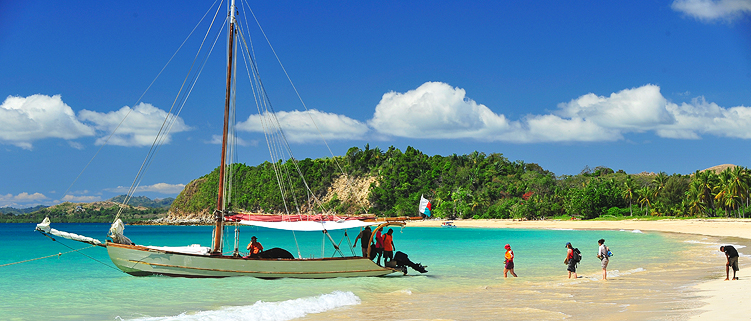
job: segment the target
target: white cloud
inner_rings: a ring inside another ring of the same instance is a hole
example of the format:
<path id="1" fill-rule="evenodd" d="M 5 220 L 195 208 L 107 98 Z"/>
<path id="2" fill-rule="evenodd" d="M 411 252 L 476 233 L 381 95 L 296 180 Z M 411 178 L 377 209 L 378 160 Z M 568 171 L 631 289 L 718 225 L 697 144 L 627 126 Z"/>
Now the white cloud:
<path id="1" fill-rule="evenodd" d="M 722 20 L 731 21 L 745 14 L 751 13 L 751 1 L 747 0 L 676 0 L 671 5 L 672 9 L 703 21 Z"/>
<path id="2" fill-rule="evenodd" d="M 55 202 L 59 203 L 64 202 L 83 203 L 87 203 L 92 202 L 101 201 L 101 196 L 86 196 L 82 195 L 80 196 L 70 195 L 66 195 L 62 198 L 63 199 Z"/>
<path id="3" fill-rule="evenodd" d="M 676 104 L 668 101 L 660 92 L 659 86 L 651 85 L 622 90 L 607 96 L 599 96 L 591 93 L 561 104 L 554 113 L 537 115 L 530 114 L 517 121 L 508 120 L 504 115 L 492 112 L 489 108 L 466 97 L 463 89 L 455 88 L 443 83 L 429 82 L 404 94 L 391 92 L 384 95 L 369 123 L 378 133 L 398 137 L 444 139 L 458 138 L 523 143 L 541 142 L 612 141 L 623 139 L 627 133 L 653 132 L 660 137 L 682 139 L 696 139 L 706 135 L 751 139 L 751 108 L 742 106 L 726 108 L 705 101 L 703 97 L 695 98 L 689 103 Z"/>
<path id="4" fill-rule="evenodd" d="M 403 93 L 390 92 L 383 95 L 381 100 L 376 107 L 373 118 L 367 123 L 379 133 L 396 136 L 414 138 L 476 138 L 480 139 L 491 134 L 510 130 L 513 126 L 506 120 L 505 116 L 493 113 L 489 108 L 466 97 L 464 89 L 454 88 L 447 84 L 439 82 L 427 82 L 416 89 Z"/>
<path id="5" fill-rule="evenodd" d="M 112 131 L 119 125 L 117 131 L 107 143 L 108 145 L 131 146 L 149 146 L 154 142 L 154 138 L 162 126 L 167 115 L 167 112 L 147 103 L 140 103 L 132 109 L 127 106 L 123 107 L 119 110 L 107 113 L 101 113 L 87 110 L 83 110 L 79 113 L 79 117 L 83 120 L 94 123 L 97 130 L 101 131 L 105 135 L 97 139 L 96 144 L 101 145 L 106 141 Z M 192 129 L 178 116 L 168 134 L 164 139 L 164 143 L 170 143 L 172 134 Z M 127 115 L 125 121 L 121 120 Z"/>
<path id="6" fill-rule="evenodd" d="M 638 88 L 623 90 L 617 93 L 612 93 L 609 97 L 597 96 L 591 93 L 580 97 L 565 104 L 559 104 L 560 115 L 566 117 L 587 119 L 602 127 L 640 131 L 666 124 L 670 124 L 676 122 L 672 114 L 667 111 L 666 107 L 667 101 L 661 94 L 658 86 L 652 85 L 646 85 Z"/>
<path id="7" fill-rule="evenodd" d="M 183 184 L 173 184 L 161 183 L 157 183 L 152 185 L 140 186 L 136 189 L 136 193 L 139 192 L 155 192 L 165 194 L 178 194 L 184 189 L 185 185 Z M 119 193 L 127 193 L 130 187 L 120 186 L 105 190 Z"/>
<path id="8" fill-rule="evenodd" d="M 320 141 L 321 136 L 327 140 L 338 140 L 361 139 L 369 129 L 366 125 L 358 121 L 345 116 L 336 114 L 323 112 L 313 109 L 306 112 L 297 110 L 290 112 L 280 111 L 275 114 L 276 118 L 283 129 L 286 137 L 288 141 L 298 143 L 313 141 Z M 263 125 L 269 127 L 267 122 L 274 122 L 271 113 L 265 113 L 263 118 L 264 124 L 262 124 L 262 118 L 258 115 L 252 115 L 245 121 L 237 124 L 236 128 L 241 131 L 256 132 L 264 132 Z M 311 117 L 314 120 L 315 124 L 311 121 Z M 272 126 L 273 129 L 278 126 Z"/>
<path id="9" fill-rule="evenodd" d="M 49 96 L 37 94 L 27 97 L 8 96 L 0 106 L 0 143 L 10 144 L 30 150 L 34 141 L 49 138 L 58 138 L 70 140 L 86 136 L 91 136 L 95 134 L 94 129 L 80 122 L 71 108 L 61 101 L 61 95 Z M 73 147 L 78 143 L 71 143 Z"/>
<path id="10" fill-rule="evenodd" d="M 5 207 L 24 208 L 40 204 L 43 200 L 48 200 L 48 197 L 43 194 L 37 192 L 37 193 L 30 194 L 25 192 L 23 192 L 16 195 L 10 194 L 0 195 L 0 207 Z"/>

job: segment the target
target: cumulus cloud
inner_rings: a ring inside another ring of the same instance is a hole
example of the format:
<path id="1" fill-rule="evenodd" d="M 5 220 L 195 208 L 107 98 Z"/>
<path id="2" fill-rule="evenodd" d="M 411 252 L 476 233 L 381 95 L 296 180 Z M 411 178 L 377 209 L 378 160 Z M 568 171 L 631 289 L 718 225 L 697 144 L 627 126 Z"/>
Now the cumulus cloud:
<path id="1" fill-rule="evenodd" d="M 87 136 L 93 136 L 95 133 L 94 129 L 79 121 L 71 108 L 63 102 L 60 95 L 50 96 L 37 94 L 27 97 L 8 96 L 0 106 L 0 142 L 17 146 L 26 149 L 31 149 L 33 141 L 49 138 L 56 138 L 71 140 Z M 76 147 L 76 142 L 71 144 Z"/>
<path id="2" fill-rule="evenodd" d="M 500 132 L 510 130 L 512 126 L 503 115 L 498 115 L 492 112 L 489 108 L 466 97 L 464 89 L 454 88 L 447 84 L 439 82 L 428 82 L 415 89 L 404 93 L 390 92 L 383 95 L 381 100 L 376 107 L 374 115 L 368 124 L 382 134 L 413 138 L 482 138 L 494 132 Z"/>
<path id="3" fill-rule="evenodd" d="M 373 118 L 368 122 L 378 133 L 399 137 L 444 139 L 457 138 L 524 143 L 542 142 L 613 141 L 623 139 L 627 133 L 652 132 L 660 137 L 682 139 L 697 139 L 704 135 L 751 139 L 751 108 L 742 106 L 727 108 L 708 102 L 702 97 L 695 98 L 689 103 L 676 104 L 668 101 L 660 92 L 659 86 L 649 85 L 619 91 L 608 96 L 600 96 L 590 93 L 558 105 L 558 109 L 553 113 L 538 115 L 529 114 L 518 120 L 510 120 L 465 96 L 465 90 L 452 87 L 444 83 L 429 82 L 413 90 L 403 93 L 392 92 L 385 94 L 377 106 Z"/>
<path id="4" fill-rule="evenodd" d="M 283 129 L 287 140 L 291 142 L 300 143 L 320 140 L 320 135 L 327 140 L 338 140 L 361 139 L 368 130 L 368 126 L 363 123 L 348 117 L 331 113 L 322 112 L 314 109 L 312 109 L 307 112 L 297 110 L 290 112 L 281 111 L 275 113 L 276 118 Z M 237 130 L 252 132 L 264 132 L 264 126 L 269 127 L 268 122 L 275 122 L 271 114 L 266 111 L 263 118 L 259 115 L 251 115 L 247 120 L 236 125 Z M 274 124 L 273 128 L 278 127 Z"/>
<path id="5" fill-rule="evenodd" d="M 745 14 L 751 13 L 751 1 L 747 0 L 676 0 L 671 4 L 672 9 L 703 21 L 724 20 L 731 21 L 740 17 Z"/>
<path id="6" fill-rule="evenodd" d="M 184 189 L 185 185 L 183 184 L 156 183 L 152 185 L 140 186 L 136 189 L 136 192 L 155 192 L 165 194 L 178 194 Z M 119 193 L 127 193 L 130 187 L 120 186 L 105 190 Z"/>
<path id="7" fill-rule="evenodd" d="M 30 194 L 26 192 L 23 192 L 16 195 L 11 194 L 1 195 L 0 193 L 0 207 L 6 207 L 23 208 L 40 204 L 44 201 L 48 200 L 48 197 L 41 193 L 36 193 Z"/>
<path id="8" fill-rule="evenodd" d="M 131 109 L 128 105 L 118 110 L 107 113 L 103 113 L 87 110 L 83 110 L 78 114 L 81 119 L 95 124 L 95 128 L 106 135 L 96 140 L 97 145 L 104 144 L 112 131 L 117 127 L 117 131 L 107 143 L 111 145 L 128 146 L 149 146 L 154 142 L 154 138 L 162 127 L 164 120 L 167 116 L 167 112 L 147 103 L 141 103 Z M 172 134 L 190 130 L 191 128 L 185 124 L 181 118 L 177 116 L 167 136 L 165 136 L 164 143 L 170 143 Z M 127 116 L 126 121 L 121 121 Z"/>

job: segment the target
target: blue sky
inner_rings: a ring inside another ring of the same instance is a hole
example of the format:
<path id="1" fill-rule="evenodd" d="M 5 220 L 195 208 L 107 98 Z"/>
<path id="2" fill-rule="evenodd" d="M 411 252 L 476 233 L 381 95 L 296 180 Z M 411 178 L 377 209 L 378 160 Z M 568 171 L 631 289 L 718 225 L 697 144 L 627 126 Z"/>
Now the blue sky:
<path id="1" fill-rule="evenodd" d="M 558 175 L 579 173 L 584 167 L 606 166 L 632 173 L 664 171 L 683 174 L 725 163 L 750 166 L 751 108 L 751 1 L 678 0 L 598 3 L 483 1 L 391 1 L 371 3 L 344 1 L 272 1 L 252 3 L 252 10 L 335 155 L 343 155 L 350 146 L 415 147 L 429 154 L 503 153 L 508 159 L 536 163 Z M 167 111 L 171 106 L 204 31 L 198 31 L 140 101 L 141 95 L 214 1 L 182 1 L 178 2 L 8 1 L 0 3 L 0 206 L 24 207 L 68 201 L 100 201 L 125 192 L 132 182 Z M 225 39 L 221 37 L 165 144 L 151 164 L 136 195 L 175 197 L 186 183 L 213 170 L 219 164 L 218 137 L 222 124 Z M 242 12 L 238 19 L 250 32 L 264 84 L 297 158 L 330 156 L 328 150 L 300 111 L 304 109 L 250 16 Z M 239 160 L 252 166 L 270 159 L 262 133 L 257 132 L 258 115 L 238 111 Z M 132 114 L 103 148 L 102 143 L 129 110 Z"/>

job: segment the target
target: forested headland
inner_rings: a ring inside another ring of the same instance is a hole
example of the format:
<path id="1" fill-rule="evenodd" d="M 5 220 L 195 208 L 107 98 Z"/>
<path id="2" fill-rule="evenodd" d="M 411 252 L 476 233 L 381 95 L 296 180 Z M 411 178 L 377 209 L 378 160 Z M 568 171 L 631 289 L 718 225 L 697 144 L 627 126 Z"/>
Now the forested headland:
<path id="1" fill-rule="evenodd" d="M 585 167 L 580 174 L 558 176 L 536 164 L 510 160 L 499 153 L 488 154 L 477 152 L 467 155 L 429 156 L 410 146 L 403 152 L 393 146 L 383 150 L 366 145 L 364 149 L 353 147 L 344 156 L 273 163 L 266 162 L 254 167 L 236 163 L 230 170 L 232 194 L 230 205 L 231 211 L 274 213 L 295 213 L 299 211 L 327 211 L 342 214 L 375 214 L 379 216 L 416 216 L 421 195 L 431 201 L 434 216 L 443 218 L 516 219 L 535 219 L 561 217 L 592 219 L 604 216 L 743 217 L 748 213 L 750 176 L 747 168 L 732 165 L 717 173 L 713 170 L 699 171 L 688 175 L 660 173 L 630 174 L 602 166 L 593 168 Z M 209 215 L 215 207 L 217 196 L 218 174 L 217 170 L 191 182 L 172 204 L 171 215 Z M 342 185 L 355 186 L 364 182 L 370 182 L 363 191 L 355 188 L 343 192 Z M 286 188 L 286 203 L 281 196 L 278 178 Z M 302 172 L 305 182 L 298 176 L 284 174 Z M 360 199 L 352 194 L 365 194 Z"/>
<path id="2" fill-rule="evenodd" d="M 53 223 L 112 223 L 120 208 L 122 200 L 125 196 L 119 196 L 106 201 L 87 203 L 76 203 L 66 202 L 31 212 L 32 213 L 18 214 L 11 212 L 0 215 L 0 223 L 40 223 L 45 217 L 49 217 Z M 145 197 L 136 197 L 134 203 L 137 205 L 128 205 L 124 206 L 121 213 L 121 217 L 130 222 L 154 219 L 158 217 L 166 215 L 168 209 L 163 203 L 172 203 L 172 198 L 154 200 L 153 201 Z"/>

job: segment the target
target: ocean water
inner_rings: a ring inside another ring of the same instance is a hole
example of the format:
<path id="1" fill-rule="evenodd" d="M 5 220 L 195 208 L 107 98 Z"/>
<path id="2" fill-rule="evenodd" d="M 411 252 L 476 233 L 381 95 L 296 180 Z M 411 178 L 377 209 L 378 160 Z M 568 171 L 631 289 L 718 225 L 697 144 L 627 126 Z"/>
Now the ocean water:
<path id="1" fill-rule="evenodd" d="M 448 228 L 408 227 L 394 230 L 395 249 L 407 253 L 413 261 L 427 265 L 429 273 L 421 274 L 411 270 L 407 276 L 397 274 L 376 278 L 345 278 L 317 280 L 235 278 L 201 279 L 158 277 L 135 277 L 122 273 L 111 264 L 105 249 L 59 238 L 53 241 L 34 231 L 34 224 L 0 224 L 0 265 L 48 256 L 52 257 L 0 267 L 0 320 L 314 320 L 382 318 L 417 320 L 449 319 L 460 320 L 557 320 L 571 318 L 586 320 L 682 319 L 701 305 L 691 288 L 694 284 L 724 274 L 724 255 L 716 250 L 720 243 L 735 244 L 744 252 L 743 240 L 722 240 L 710 237 L 625 230 L 617 231 Z M 298 244 L 302 257 L 316 257 L 338 255 L 320 232 L 295 233 L 254 227 L 240 227 L 240 248 L 244 249 L 253 234 L 266 248 L 281 247 L 297 255 Z M 180 246 L 195 244 L 211 246 L 211 226 L 126 226 L 125 234 L 139 245 Z M 53 224 L 53 228 L 104 240 L 109 224 Z M 577 279 L 567 279 L 564 263 L 566 241 L 583 251 Z M 595 256 L 599 238 L 604 238 L 614 254 L 609 267 L 609 282 L 601 281 L 600 261 Z M 360 252 L 359 246 L 350 245 L 359 231 L 353 230 L 346 235 L 340 230 L 330 234 L 348 256 Z M 514 249 L 517 278 L 503 279 L 503 246 L 508 243 Z M 233 248 L 234 227 L 228 227 L 225 250 Z"/>

